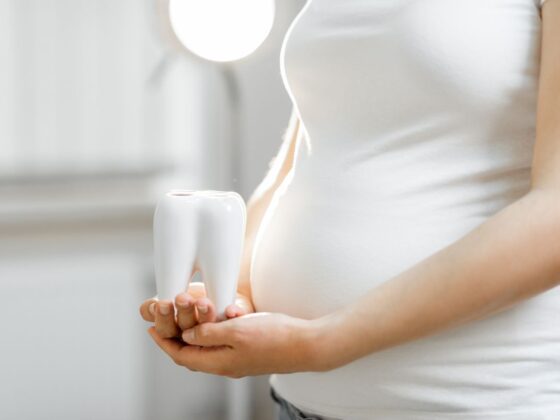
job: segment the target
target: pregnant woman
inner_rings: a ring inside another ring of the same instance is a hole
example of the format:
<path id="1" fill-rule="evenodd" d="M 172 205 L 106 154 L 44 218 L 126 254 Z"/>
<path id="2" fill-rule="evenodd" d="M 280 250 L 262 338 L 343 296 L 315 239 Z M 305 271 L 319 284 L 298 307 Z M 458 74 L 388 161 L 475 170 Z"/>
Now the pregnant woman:
<path id="1" fill-rule="evenodd" d="M 290 27 L 283 42 L 280 58 L 282 79 L 293 103 L 292 117 L 281 147 L 266 177 L 249 200 L 246 245 L 239 281 L 238 301 L 227 308 L 227 320 L 216 319 L 214 307 L 198 283 L 172 301 L 147 300 L 141 307 L 142 316 L 156 325 L 149 330 L 154 340 L 178 364 L 193 370 L 233 377 L 271 373 L 271 395 L 281 408 L 281 419 L 480 420 L 560 420 L 560 286 L 560 205 L 560 0 L 308 0 Z"/>

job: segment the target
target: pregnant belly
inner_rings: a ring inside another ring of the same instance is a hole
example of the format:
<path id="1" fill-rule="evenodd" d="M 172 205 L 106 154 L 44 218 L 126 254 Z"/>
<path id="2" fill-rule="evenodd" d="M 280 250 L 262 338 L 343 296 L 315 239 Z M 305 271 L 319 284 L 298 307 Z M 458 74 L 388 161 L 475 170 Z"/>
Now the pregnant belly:
<path id="1" fill-rule="evenodd" d="M 344 418 L 371 418 L 372 409 L 419 410 L 448 413 L 466 410 L 507 410 L 557 402 L 560 394 L 560 337 L 558 307 L 560 300 L 560 287 L 545 293 L 486 319 L 376 353 L 329 372 L 305 372 L 273 376 L 274 384 L 284 396 L 304 407 Z M 416 197 L 415 202 L 391 201 L 369 194 L 347 194 L 331 185 L 330 194 L 295 184 L 278 196 L 269 210 L 259 231 L 254 251 L 251 280 L 254 301 L 258 311 L 280 312 L 301 318 L 312 319 L 336 310 L 460 238 L 482 223 L 483 219 L 458 208 L 438 211 Z M 363 417 L 356 416 L 343 409 L 362 411 Z M 535 395 L 538 385 L 544 391 Z"/>
<path id="2" fill-rule="evenodd" d="M 282 312 L 294 316 L 310 319 L 326 314 L 362 295 L 372 288 L 396 275 L 462 236 L 482 222 L 480 217 L 468 216 L 456 209 L 451 213 L 437 212 L 424 203 L 382 199 L 374 194 L 349 194 L 330 186 L 328 193 L 295 183 L 273 202 L 258 233 L 253 256 L 251 279 L 254 302 L 258 311 Z"/>

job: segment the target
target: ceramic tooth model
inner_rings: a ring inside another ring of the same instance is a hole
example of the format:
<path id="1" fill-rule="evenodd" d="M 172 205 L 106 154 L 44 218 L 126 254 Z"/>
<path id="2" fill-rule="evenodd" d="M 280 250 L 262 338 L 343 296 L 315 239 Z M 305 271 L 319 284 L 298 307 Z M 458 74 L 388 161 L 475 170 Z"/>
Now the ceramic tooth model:
<path id="1" fill-rule="evenodd" d="M 157 298 L 161 300 L 174 300 L 176 295 L 188 289 L 188 285 L 195 272 L 200 271 L 209 298 L 215 306 L 218 317 L 224 318 L 225 308 L 235 301 L 238 278 L 242 256 L 246 222 L 246 208 L 244 200 L 238 193 L 230 191 L 198 190 L 172 190 L 159 200 L 155 211 L 153 223 L 154 247 L 154 261 L 157 291 Z"/>

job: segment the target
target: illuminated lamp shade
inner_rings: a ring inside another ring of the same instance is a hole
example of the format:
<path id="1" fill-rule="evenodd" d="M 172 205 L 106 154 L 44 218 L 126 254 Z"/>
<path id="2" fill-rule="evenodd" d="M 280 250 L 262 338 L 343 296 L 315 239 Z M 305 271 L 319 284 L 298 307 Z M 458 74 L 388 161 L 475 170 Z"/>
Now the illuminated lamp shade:
<path id="1" fill-rule="evenodd" d="M 266 39 L 273 25 L 275 9 L 275 0 L 169 0 L 169 13 L 171 26 L 178 39 L 188 50 L 205 59 L 220 62 L 227 62 L 241 59 L 253 53 Z"/>

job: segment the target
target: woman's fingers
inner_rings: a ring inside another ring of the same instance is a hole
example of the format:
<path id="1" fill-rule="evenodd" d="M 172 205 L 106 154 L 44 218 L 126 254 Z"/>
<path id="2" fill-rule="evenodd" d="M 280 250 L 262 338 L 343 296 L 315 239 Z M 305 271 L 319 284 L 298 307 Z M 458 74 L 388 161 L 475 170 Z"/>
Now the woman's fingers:
<path id="1" fill-rule="evenodd" d="M 244 315 L 245 314 L 249 312 L 245 309 L 236 304 L 231 304 L 227 306 L 225 310 L 225 314 L 228 319 L 233 318 Z"/>
<path id="2" fill-rule="evenodd" d="M 175 311 L 174 306 L 172 301 L 157 301 L 155 307 L 155 328 L 157 332 L 161 337 L 166 338 L 170 338 L 178 336 L 180 332 L 177 325 L 175 321 Z"/>
<path id="3" fill-rule="evenodd" d="M 216 313 L 215 308 L 212 302 L 208 298 L 204 297 L 196 300 L 196 305 L 198 317 L 198 323 L 212 322 L 216 322 Z"/>
<path id="4" fill-rule="evenodd" d="M 195 299 L 188 293 L 182 293 L 176 296 L 175 303 L 177 310 L 177 321 L 178 327 L 182 330 L 188 329 L 193 327 L 197 322 L 196 314 L 195 309 Z"/>
<path id="5" fill-rule="evenodd" d="M 154 297 L 143 302 L 141 306 L 140 307 L 140 313 L 142 317 L 145 321 L 152 322 L 156 321 L 155 320 L 155 306 L 156 300 Z"/>
<path id="6" fill-rule="evenodd" d="M 234 303 L 242 310 L 243 314 L 247 314 L 250 313 L 255 312 L 255 310 L 251 301 L 247 296 L 238 293 L 236 299 Z"/>
<path id="7" fill-rule="evenodd" d="M 195 299 L 206 297 L 206 293 L 205 286 L 203 282 L 190 282 L 187 292 Z"/>
<path id="8" fill-rule="evenodd" d="M 251 313 L 255 312 L 253 306 L 248 297 L 238 293 L 236 299 L 234 303 L 227 306 L 225 310 L 225 315 L 228 319 L 237 317 Z"/>

